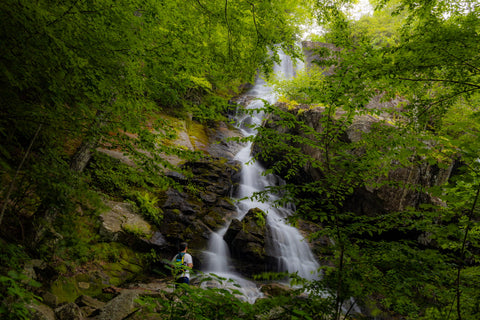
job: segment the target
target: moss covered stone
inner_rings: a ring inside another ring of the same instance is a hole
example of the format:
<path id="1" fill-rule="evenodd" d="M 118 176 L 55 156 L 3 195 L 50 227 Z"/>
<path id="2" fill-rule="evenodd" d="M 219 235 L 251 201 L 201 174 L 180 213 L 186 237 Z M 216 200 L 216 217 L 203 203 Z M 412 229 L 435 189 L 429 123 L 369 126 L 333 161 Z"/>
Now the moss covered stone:
<path id="1" fill-rule="evenodd" d="M 110 286 L 118 286 L 132 279 L 145 268 L 143 261 L 136 252 L 129 248 L 118 243 L 111 243 L 111 254 L 116 257 L 114 261 L 99 260 L 82 267 L 79 273 L 72 275 L 61 275 L 51 284 L 50 291 L 58 298 L 58 303 L 68 302 L 72 302 L 81 295 L 93 296 L 97 296 L 101 294 L 103 288 Z"/>

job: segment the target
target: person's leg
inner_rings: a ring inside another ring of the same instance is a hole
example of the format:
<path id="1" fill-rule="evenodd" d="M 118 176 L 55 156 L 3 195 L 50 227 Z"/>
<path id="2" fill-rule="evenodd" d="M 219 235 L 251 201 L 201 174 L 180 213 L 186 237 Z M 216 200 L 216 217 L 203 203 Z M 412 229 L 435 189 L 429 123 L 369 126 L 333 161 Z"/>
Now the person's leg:
<path id="1" fill-rule="evenodd" d="M 178 288 L 178 284 L 184 283 L 189 284 L 189 278 L 187 277 L 181 277 L 176 280 L 175 288 Z"/>

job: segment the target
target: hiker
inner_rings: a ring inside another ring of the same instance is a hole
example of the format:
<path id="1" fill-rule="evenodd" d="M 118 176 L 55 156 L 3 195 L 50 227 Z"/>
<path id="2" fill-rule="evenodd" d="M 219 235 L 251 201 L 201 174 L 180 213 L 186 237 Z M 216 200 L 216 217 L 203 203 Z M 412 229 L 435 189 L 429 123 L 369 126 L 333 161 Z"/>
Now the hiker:
<path id="1" fill-rule="evenodd" d="M 182 242 L 179 247 L 179 251 L 180 251 L 172 260 L 173 263 L 175 263 L 177 268 L 179 266 L 177 265 L 186 266 L 191 269 L 193 266 L 193 260 L 191 255 L 187 253 L 186 254 L 188 247 L 187 243 L 183 242 Z M 185 268 L 184 268 L 179 275 L 176 280 L 177 285 L 178 284 L 183 283 L 189 284 L 190 280 L 189 277 L 190 279 L 189 269 Z"/>

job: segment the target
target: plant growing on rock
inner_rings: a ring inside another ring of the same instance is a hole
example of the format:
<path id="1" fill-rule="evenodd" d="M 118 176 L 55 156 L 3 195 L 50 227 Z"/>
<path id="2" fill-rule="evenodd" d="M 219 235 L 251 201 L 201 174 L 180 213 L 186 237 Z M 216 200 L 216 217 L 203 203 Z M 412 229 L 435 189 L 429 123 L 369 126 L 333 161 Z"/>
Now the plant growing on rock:
<path id="1" fill-rule="evenodd" d="M 151 221 L 157 225 L 160 225 L 163 217 L 161 208 L 158 207 L 158 203 L 159 199 L 155 196 L 147 192 L 136 192 L 136 203 L 138 207 L 141 214 Z"/>

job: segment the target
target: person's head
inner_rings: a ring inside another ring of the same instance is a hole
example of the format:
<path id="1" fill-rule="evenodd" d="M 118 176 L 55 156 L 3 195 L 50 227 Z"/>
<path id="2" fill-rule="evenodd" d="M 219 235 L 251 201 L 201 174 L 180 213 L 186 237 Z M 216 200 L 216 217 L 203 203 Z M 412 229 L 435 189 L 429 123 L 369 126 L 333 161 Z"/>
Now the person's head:
<path id="1" fill-rule="evenodd" d="M 180 243 L 179 247 L 179 251 L 182 252 L 182 251 L 186 251 L 187 247 L 188 249 L 188 244 L 185 242 L 181 242 L 183 243 Z"/>

